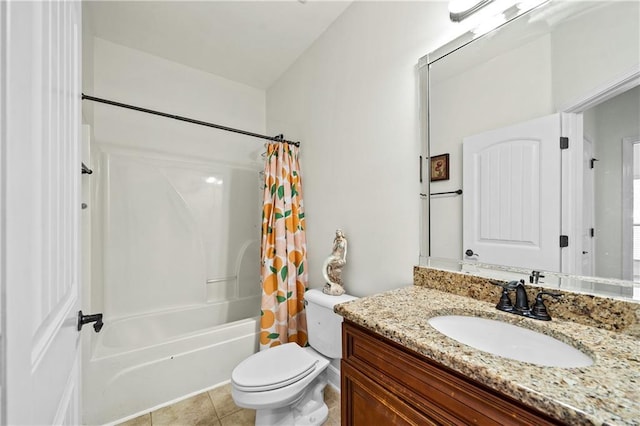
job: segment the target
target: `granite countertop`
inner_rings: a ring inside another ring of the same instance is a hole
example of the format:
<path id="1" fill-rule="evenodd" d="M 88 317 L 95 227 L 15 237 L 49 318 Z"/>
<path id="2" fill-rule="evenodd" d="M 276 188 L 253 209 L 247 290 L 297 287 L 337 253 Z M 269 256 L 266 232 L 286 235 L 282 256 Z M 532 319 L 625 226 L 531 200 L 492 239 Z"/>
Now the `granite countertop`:
<path id="1" fill-rule="evenodd" d="M 463 374 L 468 377 L 569 424 L 626 425 L 640 425 L 640 342 L 636 337 L 563 320 L 541 321 L 526 318 L 496 310 L 494 304 L 423 287 L 411 286 L 336 305 L 335 312 L 349 320 Z M 499 357 L 462 344 L 440 333 L 428 324 L 429 318 L 442 315 L 473 315 L 508 322 L 550 335 L 587 353 L 595 362 L 590 367 L 570 368 L 543 367 Z"/>

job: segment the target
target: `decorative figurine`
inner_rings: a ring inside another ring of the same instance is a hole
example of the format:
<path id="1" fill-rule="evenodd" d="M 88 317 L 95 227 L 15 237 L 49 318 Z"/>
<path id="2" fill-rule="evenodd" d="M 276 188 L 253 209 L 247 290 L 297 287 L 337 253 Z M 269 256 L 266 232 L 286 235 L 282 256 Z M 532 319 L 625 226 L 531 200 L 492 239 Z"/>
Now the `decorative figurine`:
<path id="1" fill-rule="evenodd" d="M 323 276 L 326 282 L 323 291 L 326 294 L 338 296 L 344 294 L 345 292 L 341 275 L 342 271 L 342 267 L 346 264 L 347 246 L 347 240 L 343 234 L 342 230 L 338 229 L 333 243 L 333 249 L 331 254 L 325 261 L 322 268 Z"/>

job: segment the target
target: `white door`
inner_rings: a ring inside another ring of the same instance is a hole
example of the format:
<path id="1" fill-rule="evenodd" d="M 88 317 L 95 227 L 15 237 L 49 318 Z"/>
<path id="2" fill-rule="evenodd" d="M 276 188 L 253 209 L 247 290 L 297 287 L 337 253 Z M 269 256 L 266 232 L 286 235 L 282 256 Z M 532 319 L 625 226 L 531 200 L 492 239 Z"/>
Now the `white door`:
<path id="1" fill-rule="evenodd" d="M 485 263 L 524 267 L 537 270 L 560 271 L 561 185 L 560 114 L 556 114 L 463 138 L 463 258 L 476 260 Z M 475 254 L 466 256 L 469 249 Z"/>
<path id="2" fill-rule="evenodd" d="M 593 144 L 586 136 L 583 140 L 583 204 L 582 213 L 583 217 L 582 228 L 581 267 L 580 275 L 593 276 L 595 275 L 593 260 L 595 253 L 594 234 L 595 230 L 594 211 L 594 167 L 598 167 L 594 159 Z"/>
<path id="3" fill-rule="evenodd" d="M 4 300 L 4 371 L 2 421 L 12 425 L 80 424 L 79 375 L 79 334 L 76 328 L 80 286 L 79 233 L 81 163 L 79 158 L 81 14 L 79 1 L 9 1 L 2 4 L 1 36 L 3 59 L 1 71 L 2 87 L 2 189 L 1 195 L 3 236 L 2 257 Z"/>

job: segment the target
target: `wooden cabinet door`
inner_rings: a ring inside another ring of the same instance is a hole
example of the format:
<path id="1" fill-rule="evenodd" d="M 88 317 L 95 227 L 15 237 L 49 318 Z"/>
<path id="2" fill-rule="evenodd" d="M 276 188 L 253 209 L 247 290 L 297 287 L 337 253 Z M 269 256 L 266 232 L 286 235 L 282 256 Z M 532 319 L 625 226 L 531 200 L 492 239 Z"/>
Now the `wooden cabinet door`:
<path id="1" fill-rule="evenodd" d="M 386 389 L 364 375 L 347 363 L 343 361 L 341 366 L 342 374 L 341 392 L 342 426 L 398 425 L 437 425 L 437 423 L 428 418 L 424 414 L 419 412 L 399 399 Z"/>
<path id="2" fill-rule="evenodd" d="M 436 424 L 465 426 L 474 424 L 491 426 L 514 425 L 527 426 L 558 425 L 562 423 L 499 392 L 478 383 L 398 344 L 346 320 L 343 324 L 343 357 L 341 363 L 342 426 L 361 425 L 431 425 Z"/>

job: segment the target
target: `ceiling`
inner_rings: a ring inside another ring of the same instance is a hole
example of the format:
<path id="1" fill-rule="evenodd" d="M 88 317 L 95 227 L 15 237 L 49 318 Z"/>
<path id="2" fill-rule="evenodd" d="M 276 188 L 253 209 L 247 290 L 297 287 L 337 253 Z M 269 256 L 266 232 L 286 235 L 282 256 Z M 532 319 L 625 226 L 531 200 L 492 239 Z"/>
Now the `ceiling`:
<path id="1" fill-rule="evenodd" d="M 300 1 L 294 0 L 266 1 L 108 1 L 84 0 L 85 13 L 84 17 L 96 37 L 136 49 L 235 81 L 261 89 L 265 89 L 272 85 L 351 3 L 351 1 Z"/>

